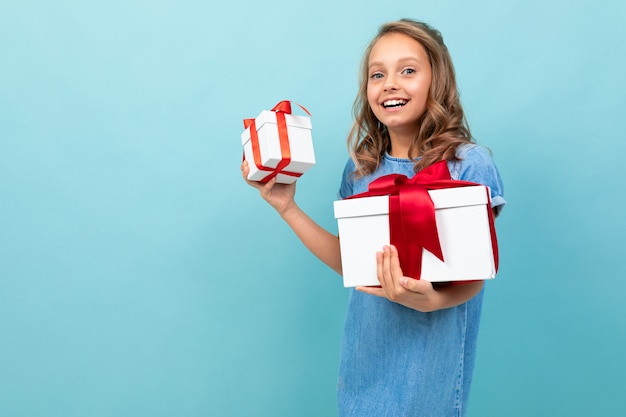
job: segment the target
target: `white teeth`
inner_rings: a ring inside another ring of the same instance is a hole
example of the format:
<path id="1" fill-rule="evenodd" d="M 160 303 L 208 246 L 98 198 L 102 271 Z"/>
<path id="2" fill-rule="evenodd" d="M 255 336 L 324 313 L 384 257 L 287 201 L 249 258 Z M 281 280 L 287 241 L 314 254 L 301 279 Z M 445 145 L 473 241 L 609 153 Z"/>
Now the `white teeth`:
<path id="1" fill-rule="evenodd" d="M 383 106 L 386 107 L 392 107 L 405 105 L 407 101 L 405 100 L 390 100 L 383 102 Z"/>

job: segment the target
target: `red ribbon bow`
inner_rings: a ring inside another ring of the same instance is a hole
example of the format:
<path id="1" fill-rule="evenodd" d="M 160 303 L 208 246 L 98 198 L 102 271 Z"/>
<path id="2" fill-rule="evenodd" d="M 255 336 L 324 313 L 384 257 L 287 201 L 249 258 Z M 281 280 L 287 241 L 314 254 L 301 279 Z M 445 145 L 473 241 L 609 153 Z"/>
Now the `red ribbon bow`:
<path id="1" fill-rule="evenodd" d="M 280 174 L 297 177 L 299 177 L 303 174 L 295 172 L 285 171 L 283 169 L 291 163 L 291 155 L 289 143 L 288 132 L 285 116 L 285 114 L 292 114 L 291 101 L 285 99 L 276 105 L 270 110 L 276 112 L 276 116 L 281 153 L 281 160 L 276 167 L 269 167 L 262 165 L 259 141 L 254 118 L 243 120 L 245 129 L 250 128 L 250 135 L 253 157 L 253 161 L 258 170 L 272 172 L 259 182 L 266 183 L 272 178 Z M 307 109 L 298 103 L 295 103 L 310 116 L 311 115 Z"/>
<path id="2" fill-rule="evenodd" d="M 436 225 L 435 208 L 428 190 L 480 185 L 469 181 L 452 180 L 447 165 L 446 161 L 440 161 L 419 172 L 411 178 L 401 174 L 390 174 L 379 178 L 370 183 L 367 191 L 347 198 L 356 198 L 374 196 L 389 195 L 389 211 L 390 241 L 398 250 L 401 267 L 404 275 L 418 279 L 421 277 L 422 250 L 426 249 L 442 261 L 444 260 Z M 488 212 L 490 225 L 492 245 L 496 270 L 498 266 L 498 253 L 493 216 L 490 206 Z"/>

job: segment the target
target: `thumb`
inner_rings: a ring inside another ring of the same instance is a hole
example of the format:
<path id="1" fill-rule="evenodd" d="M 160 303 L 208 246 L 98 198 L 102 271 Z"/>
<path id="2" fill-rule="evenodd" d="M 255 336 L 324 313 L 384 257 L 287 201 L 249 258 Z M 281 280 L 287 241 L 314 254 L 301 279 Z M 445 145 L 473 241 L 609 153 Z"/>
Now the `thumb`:
<path id="1" fill-rule="evenodd" d="M 429 289 L 433 285 L 427 281 L 415 279 L 409 277 L 403 276 L 399 281 L 401 286 L 406 289 L 413 292 L 419 293 L 423 293 Z"/>
<path id="2" fill-rule="evenodd" d="M 271 195 L 273 186 L 275 185 L 276 181 L 276 177 L 274 177 L 265 183 L 261 183 L 260 190 L 263 197 L 263 198 L 268 199 Z"/>

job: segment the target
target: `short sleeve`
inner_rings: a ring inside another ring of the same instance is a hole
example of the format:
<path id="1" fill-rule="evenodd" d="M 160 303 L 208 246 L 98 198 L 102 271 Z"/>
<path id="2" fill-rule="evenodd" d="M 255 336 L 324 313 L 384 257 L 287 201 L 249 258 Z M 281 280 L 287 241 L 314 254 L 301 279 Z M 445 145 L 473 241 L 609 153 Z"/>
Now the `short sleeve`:
<path id="1" fill-rule="evenodd" d="M 473 182 L 490 187 L 492 207 L 498 215 L 506 203 L 504 196 L 504 185 L 498 169 L 489 152 L 484 148 L 474 144 L 459 147 L 456 155 L 462 160 L 454 162 L 451 171 L 451 175 L 455 179 Z"/>
<path id="2" fill-rule="evenodd" d="M 343 199 L 353 195 L 354 193 L 354 178 L 353 174 L 355 171 L 355 165 L 352 159 L 348 159 L 344 168 L 340 188 L 338 194 L 338 199 Z"/>

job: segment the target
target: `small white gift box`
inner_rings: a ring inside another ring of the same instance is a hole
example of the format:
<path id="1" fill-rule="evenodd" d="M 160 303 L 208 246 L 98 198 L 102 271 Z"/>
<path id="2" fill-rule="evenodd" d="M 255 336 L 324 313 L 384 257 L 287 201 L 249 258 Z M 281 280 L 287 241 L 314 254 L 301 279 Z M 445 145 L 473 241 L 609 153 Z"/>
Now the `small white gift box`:
<path id="1" fill-rule="evenodd" d="M 315 158 L 311 133 L 311 122 L 309 117 L 284 113 L 280 115 L 275 111 L 262 111 L 254 120 L 254 124 L 247 127 L 241 136 L 241 140 L 244 150 L 244 158 L 248 161 L 250 169 L 247 179 L 254 181 L 265 181 L 269 180 L 268 176 L 275 175 L 278 183 L 283 183 L 287 184 L 295 182 L 297 178 L 315 164 Z M 286 123 L 287 138 L 280 138 L 277 118 L 283 116 Z M 283 163 L 290 158 L 289 163 L 282 168 L 278 165 Z M 257 138 L 255 138 L 251 128 L 255 128 Z M 280 170 L 275 174 L 277 166 Z M 258 146 L 254 144 L 256 139 Z"/>
<path id="2" fill-rule="evenodd" d="M 492 242 L 491 222 L 489 218 L 490 202 L 488 187 L 478 185 L 428 191 L 435 207 L 435 215 L 439 239 L 444 258 L 443 262 L 427 250 L 422 249 L 421 279 L 434 282 L 462 281 L 491 279 L 495 277 L 497 268 L 494 250 L 497 251 L 497 242 Z M 383 245 L 390 245 L 389 208 L 389 196 L 375 196 L 334 201 L 334 212 L 338 223 L 344 287 L 381 285 L 377 278 L 376 252 L 382 250 Z"/>

